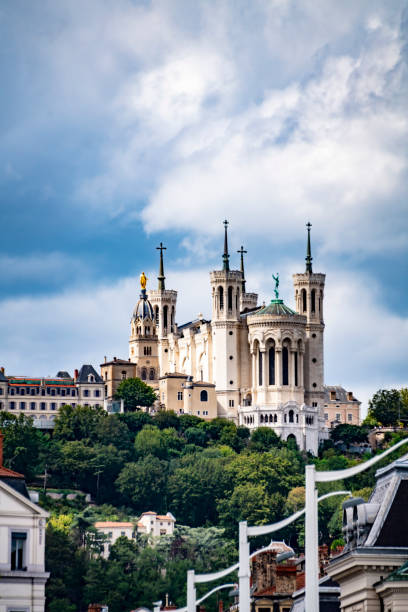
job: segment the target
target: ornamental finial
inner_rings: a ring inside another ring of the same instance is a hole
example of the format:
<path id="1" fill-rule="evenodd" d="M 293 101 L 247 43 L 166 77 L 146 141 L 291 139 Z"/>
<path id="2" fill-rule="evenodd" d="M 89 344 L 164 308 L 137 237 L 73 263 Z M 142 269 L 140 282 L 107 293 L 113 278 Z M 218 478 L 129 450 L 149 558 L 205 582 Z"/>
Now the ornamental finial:
<path id="1" fill-rule="evenodd" d="M 225 229 L 224 242 L 223 264 L 223 270 L 225 271 L 230 271 L 229 264 L 228 241 L 227 230 L 229 224 L 227 220 L 226 219 L 223 223 Z"/>
<path id="2" fill-rule="evenodd" d="M 146 286 L 148 278 L 146 277 L 144 272 L 143 271 L 140 277 L 140 281 L 141 289 L 144 290 L 146 289 Z"/>
<path id="3" fill-rule="evenodd" d="M 306 261 L 306 272 L 310 273 L 311 275 L 312 271 L 312 264 L 311 247 L 310 232 L 312 225 L 309 221 L 306 225 L 308 233 L 307 246 L 307 254 L 305 259 Z"/>
<path id="4" fill-rule="evenodd" d="M 158 290 L 165 290 L 165 278 L 164 273 L 163 254 L 163 250 L 166 250 L 166 247 L 164 247 L 162 242 L 160 242 L 160 246 L 156 247 L 156 249 L 160 251 L 160 256 L 159 273 L 158 278 Z"/>
<path id="5" fill-rule="evenodd" d="M 244 260 L 243 255 L 248 253 L 246 252 L 248 251 L 244 250 L 242 244 L 240 250 L 236 251 L 241 255 L 241 263 L 242 283 L 242 292 L 245 293 L 246 291 L 246 285 L 244 269 Z"/>

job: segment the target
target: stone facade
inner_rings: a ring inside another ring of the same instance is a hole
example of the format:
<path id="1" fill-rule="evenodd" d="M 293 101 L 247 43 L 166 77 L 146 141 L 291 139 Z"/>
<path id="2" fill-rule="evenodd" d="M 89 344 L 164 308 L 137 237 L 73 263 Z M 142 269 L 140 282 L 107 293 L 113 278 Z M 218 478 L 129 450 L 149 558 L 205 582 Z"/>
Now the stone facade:
<path id="1" fill-rule="evenodd" d="M 208 418 L 225 417 L 251 429 L 261 426 L 271 427 L 284 439 L 292 438 L 301 449 L 316 454 L 320 440 L 329 437 L 324 416 L 326 393 L 324 382 L 324 298 L 325 274 L 313 272 L 309 232 L 305 272 L 293 275 L 295 310 L 290 309 L 277 295 L 268 306 L 257 306 L 258 295 L 247 291 L 241 246 L 241 270 L 230 269 L 226 223 L 222 269 L 210 272 L 211 321 L 201 316 L 183 325 L 176 324 L 177 291 L 166 289 L 163 260 L 164 246 L 160 244 L 160 263 L 157 289 L 146 290 L 146 277 L 142 274 L 142 292 L 131 317 L 128 361 L 115 359 L 101 365 L 108 398 L 112 397 L 122 377 L 139 376 L 158 393 L 158 407 Z M 359 411 L 359 402 L 353 398 L 353 419 Z M 201 399 L 205 389 L 209 403 L 204 407 Z"/>
<path id="2" fill-rule="evenodd" d="M 360 407 L 361 403 L 354 396 L 352 391 L 348 391 L 340 386 L 324 386 L 324 417 L 326 426 L 332 428 L 340 424 L 360 425 Z"/>
<path id="3" fill-rule="evenodd" d="M 41 421 L 44 426 L 48 420 L 51 427 L 59 409 L 66 404 L 72 405 L 103 406 L 105 394 L 103 380 L 91 365 L 83 365 L 79 371 L 75 369 L 74 378 L 66 372 L 59 372 L 55 378 L 46 378 L 6 376 L 4 370 L 0 371 L 0 410 L 5 410 L 14 413 L 23 413 L 34 418 L 34 422 Z"/>
<path id="4" fill-rule="evenodd" d="M 343 532 L 346 543 L 343 553 L 334 558 L 328 566 L 328 574 L 340 584 L 340 603 L 342 612 L 397 612 L 408 609 L 408 535 L 406 510 L 408 502 L 408 454 L 390 465 L 377 471 L 376 476 L 377 480 L 375 488 L 368 502 L 360 498 L 353 498 L 343 503 Z"/>
<path id="5" fill-rule="evenodd" d="M 3 437 L 0 431 L 0 612 L 22 611 L 27 612 L 44 612 L 45 598 L 45 584 L 49 576 L 45 569 L 45 529 L 48 513 L 31 501 L 22 475 L 5 468 L 2 464 L 2 443 Z"/>

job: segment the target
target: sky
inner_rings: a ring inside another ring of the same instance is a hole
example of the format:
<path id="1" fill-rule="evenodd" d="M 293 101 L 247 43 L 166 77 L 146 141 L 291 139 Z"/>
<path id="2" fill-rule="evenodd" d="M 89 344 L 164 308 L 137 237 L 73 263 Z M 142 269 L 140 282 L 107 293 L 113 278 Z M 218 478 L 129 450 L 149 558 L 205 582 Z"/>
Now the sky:
<path id="1" fill-rule="evenodd" d="M 127 358 L 130 317 L 139 293 L 138 275 L 145 270 L 151 287 L 156 287 L 159 241 L 165 244 L 166 287 L 178 290 L 177 320 L 180 324 L 201 314 L 210 317 L 209 270 L 220 268 L 223 244 L 223 219 L 228 218 L 232 268 L 239 266 L 239 246 L 245 246 L 247 290 L 259 292 L 260 302 L 272 298 L 272 272 L 281 274 L 281 297 L 293 307 L 292 274 L 305 270 L 306 222 L 312 222 L 313 271 L 326 273 L 325 318 L 325 383 L 340 384 L 353 391 L 365 406 L 377 389 L 407 386 L 408 338 L 408 140 L 408 40 L 408 4 L 399 0 L 219 0 L 215 1 L 57 0 L 16 0 L 0 3 L 0 363 L 8 374 L 46 376 L 115 356 Z"/>

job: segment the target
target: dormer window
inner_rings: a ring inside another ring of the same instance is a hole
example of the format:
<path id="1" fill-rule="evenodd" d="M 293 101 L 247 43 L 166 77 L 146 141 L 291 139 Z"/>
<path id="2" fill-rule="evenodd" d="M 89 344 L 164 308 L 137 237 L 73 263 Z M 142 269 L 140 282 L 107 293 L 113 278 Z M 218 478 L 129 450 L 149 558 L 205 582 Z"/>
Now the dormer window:
<path id="1" fill-rule="evenodd" d="M 95 378 L 93 374 L 89 374 L 88 377 L 88 382 L 92 383 L 95 382 Z"/>

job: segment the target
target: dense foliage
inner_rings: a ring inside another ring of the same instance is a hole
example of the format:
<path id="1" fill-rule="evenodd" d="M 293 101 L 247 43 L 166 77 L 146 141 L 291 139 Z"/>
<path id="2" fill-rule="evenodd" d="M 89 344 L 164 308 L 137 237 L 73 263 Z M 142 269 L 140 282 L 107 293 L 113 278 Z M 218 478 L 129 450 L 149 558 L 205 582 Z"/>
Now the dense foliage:
<path id="1" fill-rule="evenodd" d="M 127 378 L 129 379 L 122 380 L 118 387 L 115 395 L 116 399 L 123 399 L 126 411 L 134 411 L 142 407 L 151 407 L 157 398 L 156 395 L 151 387 L 138 378 Z"/>
<path id="2" fill-rule="evenodd" d="M 31 418 L 0 413 L 0 426 L 4 433 L 4 462 L 6 466 L 23 473 L 32 487 L 83 492 L 74 500 L 54 500 L 42 494 L 41 502 L 50 512 L 46 552 L 47 566 L 52 573 L 46 587 L 48 612 L 84 612 L 91 600 L 104 601 L 112 612 L 127 610 L 164 598 L 166 591 L 177 605 L 185 605 L 185 579 L 187 569 L 193 567 L 198 571 L 208 571 L 223 567 L 237 559 L 238 522 L 244 519 L 253 524 L 269 523 L 291 514 L 304 505 L 304 466 L 313 461 L 319 470 L 333 470 L 351 466 L 362 459 L 340 451 L 338 445 L 366 443 L 368 428 L 345 425 L 337 427 L 317 458 L 300 452 L 294 445 L 282 442 L 270 428 L 258 428 L 251 436 L 248 429 L 221 418 L 208 422 L 190 415 L 178 416 L 170 411 L 150 415 L 141 411 L 109 416 L 102 408 L 64 406 L 57 417 L 53 437 L 33 428 Z M 103 538 L 93 527 L 95 520 L 130 520 L 135 523 L 142 512 L 149 510 L 164 513 L 171 510 L 178 522 L 174 536 L 162 538 L 153 548 L 145 535 L 130 541 L 122 538 L 113 546 L 108 560 L 101 558 L 99 553 Z M 319 504 L 320 541 L 335 546 L 341 544 L 341 499 L 333 497 Z M 381 463 L 347 482 L 324 483 L 319 485 L 319 493 L 342 488 L 357 491 L 364 497 L 368 496 L 375 481 L 374 474 Z M 385 423 L 396 398 L 379 390 L 370 404 L 372 418 Z M 277 535 L 299 551 L 304 545 L 304 521 L 299 520 Z M 401 433 L 385 435 L 384 445 L 397 441 Z M 258 539 L 251 542 L 254 548 L 267 542 Z M 85 493 L 92 496 L 94 504 L 85 503 Z M 384 397 L 388 402 L 382 413 L 379 407 Z"/>

